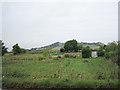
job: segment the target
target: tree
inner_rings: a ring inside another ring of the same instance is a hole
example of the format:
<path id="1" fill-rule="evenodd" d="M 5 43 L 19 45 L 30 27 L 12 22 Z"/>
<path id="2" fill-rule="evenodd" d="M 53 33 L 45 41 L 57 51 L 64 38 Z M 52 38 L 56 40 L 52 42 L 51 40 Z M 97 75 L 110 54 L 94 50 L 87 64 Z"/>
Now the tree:
<path id="1" fill-rule="evenodd" d="M 90 48 L 88 48 L 86 47 L 82 49 L 82 56 L 83 58 L 87 58 L 91 57 L 91 52 Z"/>
<path id="2" fill-rule="evenodd" d="M 78 50 L 77 41 L 73 39 L 74 40 L 70 40 L 66 42 L 65 43 L 64 48 L 66 52 L 77 52 Z"/>
<path id="3" fill-rule="evenodd" d="M 103 49 L 105 49 L 107 45 L 105 45 L 104 44 Z"/>
<path id="4" fill-rule="evenodd" d="M 16 55 L 22 53 L 26 53 L 26 50 L 22 48 L 21 49 L 18 45 L 18 43 L 14 45 L 12 51 L 14 55 Z"/>
<path id="5" fill-rule="evenodd" d="M 120 67 L 120 41 L 118 41 L 118 64 Z"/>
<path id="6" fill-rule="evenodd" d="M 21 49 L 18 45 L 18 42 L 15 46 L 14 44 L 12 51 L 14 55 L 20 54 L 21 53 Z"/>
<path id="7" fill-rule="evenodd" d="M 1 45 L 0 46 L 1 46 L 0 53 L 1 53 L 1 51 L 2 51 L 2 57 L 4 54 L 7 53 L 7 50 L 8 48 L 7 48 L 4 46 L 4 43 L 2 42 L 2 40 L 0 40 L 0 43 Z M 1 50 L 2 49 L 2 50 Z"/>
<path id="8" fill-rule="evenodd" d="M 82 50 L 83 46 L 81 43 L 79 46 L 78 44 L 78 50 Z"/>
<path id="9" fill-rule="evenodd" d="M 116 42 L 111 42 L 113 43 L 108 43 L 108 44 L 105 48 L 105 50 L 106 52 L 115 51 L 118 49 L 118 46 Z"/>
<path id="10" fill-rule="evenodd" d="M 111 58 L 116 56 L 117 54 L 118 56 L 118 50 L 119 44 L 116 43 L 118 42 L 111 42 L 110 44 L 109 42 L 105 49 L 106 56 L 105 54 L 106 58 Z"/>
<path id="11" fill-rule="evenodd" d="M 64 52 L 64 48 L 60 48 L 60 52 Z"/>
<path id="12" fill-rule="evenodd" d="M 103 47 L 100 47 L 98 51 L 97 52 L 98 57 L 103 57 L 104 55 Z"/>
<path id="13" fill-rule="evenodd" d="M 106 59 L 107 59 L 111 60 L 119 65 L 120 65 L 120 59 L 119 61 L 120 57 L 120 41 L 116 42 L 114 42 L 108 43 L 108 44 L 105 49 L 105 55 Z"/>
<path id="14" fill-rule="evenodd" d="M 0 56 L 2 56 L 2 40 L 0 40 Z"/>

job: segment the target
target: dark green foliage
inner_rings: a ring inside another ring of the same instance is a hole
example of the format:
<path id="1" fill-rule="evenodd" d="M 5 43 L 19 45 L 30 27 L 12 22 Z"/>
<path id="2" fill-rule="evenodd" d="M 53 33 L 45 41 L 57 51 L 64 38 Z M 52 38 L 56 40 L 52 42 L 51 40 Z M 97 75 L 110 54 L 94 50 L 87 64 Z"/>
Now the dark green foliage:
<path id="1" fill-rule="evenodd" d="M 64 48 L 60 48 L 60 52 L 64 52 L 65 51 Z"/>
<path id="2" fill-rule="evenodd" d="M 2 56 L 2 40 L 0 40 L 0 56 Z"/>
<path id="3" fill-rule="evenodd" d="M 14 55 L 20 54 L 21 53 L 25 53 L 26 51 L 26 50 L 19 47 L 17 43 L 15 46 L 14 44 L 12 51 Z"/>
<path id="4" fill-rule="evenodd" d="M 103 47 L 100 47 L 98 51 L 97 52 L 98 57 L 103 57 L 104 55 Z"/>
<path id="5" fill-rule="evenodd" d="M 78 50 L 82 50 L 83 46 L 81 43 L 79 46 L 78 44 Z"/>
<path id="6" fill-rule="evenodd" d="M 20 54 L 21 52 L 21 50 L 19 46 L 17 45 L 19 44 L 17 44 L 13 46 L 13 50 L 12 50 L 14 55 Z"/>
<path id="7" fill-rule="evenodd" d="M 106 59 L 110 59 L 111 60 L 119 65 L 120 65 L 119 57 L 120 55 L 120 53 L 119 49 L 120 51 L 120 46 L 119 45 L 120 41 L 116 42 L 113 42 L 108 44 L 105 49 L 105 55 Z"/>
<path id="8" fill-rule="evenodd" d="M 87 58 L 91 57 L 91 50 L 90 49 L 86 47 L 87 48 L 83 48 L 82 51 L 82 56 L 83 58 Z"/>
<path id="9" fill-rule="evenodd" d="M 106 59 L 107 59 L 111 58 L 115 56 L 115 53 L 112 51 L 108 52 L 105 54 Z"/>
<path id="10" fill-rule="evenodd" d="M 110 43 L 106 46 L 105 51 L 106 55 L 105 53 L 105 56 L 107 59 L 117 56 L 115 55 L 118 55 L 118 46 L 116 42 L 111 42 L 113 43 Z"/>
<path id="11" fill-rule="evenodd" d="M 41 56 L 40 56 L 39 55 L 38 60 L 42 60 L 46 58 Z"/>
<path id="12" fill-rule="evenodd" d="M 118 41 L 118 64 L 120 67 L 120 41 Z"/>
<path id="13" fill-rule="evenodd" d="M 103 48 L 104 50 L 106 47 L 106 45 L 104 45 Z"/>
<path id="14" fill-rule="evenodd" d="M 78 50 L 77 41 L 73 39 L 74 40 L 70 40 L 65 43 L 64 48 L 66 52 L 77 52 Z"/>
<path id="15" fill-rule="evenodd" d="M 5 47 L 3 42 L 2 41 L 1 39 L 0 41 L 0 57 L 1 55 L 1 51 L 2 51 L 2 57 L 6 52 L 7 54 L 7 49 L 9 49 Z M 2 49 L 2 50 L 1 50 L 1 49 Z"/>
<path id="16" fill-rule="evenodd" d="M 21 53 L 26 53 L 26 50 L 22 48 L 21 49 Z"/>
<path id="17" fill-rule="evenodd" d="M 108 43 L 108 44 L 105 49 L 106 52 L 115 51 L 118 49 L 118 46 L 116 42 L 111 42 L 113 43 Z"/>
<path id="18" fill-rule="evenodd" d="M 110 56 L 109 53 L 105 53 L 105 58 L 108 59 L 109 59 Z"/>

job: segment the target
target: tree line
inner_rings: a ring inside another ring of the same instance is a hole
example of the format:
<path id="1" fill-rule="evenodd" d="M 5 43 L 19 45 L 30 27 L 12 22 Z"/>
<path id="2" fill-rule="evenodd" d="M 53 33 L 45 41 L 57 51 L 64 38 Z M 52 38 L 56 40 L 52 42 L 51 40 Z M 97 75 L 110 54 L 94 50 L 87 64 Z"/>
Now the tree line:
<path id="1" fill-rule="evenodd" d="M 115 62 L 119 64 L 120 64 L 120 60 L 119 62 L 120 56 L 120 41 L 116 42 L 115 41 L 113 42 L 106 44 L 108 45 L 100 46 L 100 47 L 97 51 L 98 58 L 99 57 L 105 57 L 107 59 L 112 59 L 114 63 Z M 74 39 L 72 40 L 66 41 L 63 48 L 60 48 L 60 52 L 82 52 L 82 56 L 83 58 L 87 58 L 91 57 L 91 53 L 92 49 L 88 46 L 87 47 L 83 47 L 83 46 L 82 44 L 78 45 L 78 42 Z M 20 45 L 19 47 L 18 43 L 14 45 L 13 44 L 12 51 L 13 55 L 21 54 L 22 53 L 26 53 L 26 50 L 22 48 L 20 48 Z M 0 41 L 0 45 L 1 43 L 0 48 L 0 54 L 3 56 L 6 52 L 7 54 L 7 49 L 8 49 L 4 44 L 1 39 Z"/>
<path id="2" fill-rule="evenodd" d="M 84 48 L 82 44 L 78 45 L 78 44 L 77 40 L 73 39 L 73 40 L 66 41 L 63 48 L 60 49 L 61 52 L 78 52 L 82 51 L 82 56 L 83 58 L 87 58 L 91 57 L 91 50 L 89 46 L 85 47 Z"/>
<path id="3" fill-rule="evenodd" d="M 116 41 L 106 44 L 108 45 L 100 46 L 100 47 L 97 51 L 98 58 L 99 57 L 105 57 L 107 59 L 112 59 L 112 61 L 120 65 L 120 59 L 119 61 L 120 57 L 120 41 L 114 42 Z M 59 50 L 62 52 L 77 52 L 81 51 L 82 52 L 82 56 L 83 58 L 87 58 L 91 57 L 91 53 L 92 49 L 88 46 L 87 47 L 83 47 L 81 43 L 79 46 L 77 41 L 73 39 L 73 40 L 66 41 L 64 47 Z"/>
<path id="4" fill-rule="evenodd" d="M 22 53 L 26 53 L 26 50 L 22 48 L 20 48 L 20 46 L 18 44 L 18 43 L 14 45 L 13 45 L 12 49 L 13 47 L 12 51 L 13 55 L 21 54 Z M 2 56 L 6 53 L 8 52 L 8 48 L 6 47 L 2 41 L 1 39 L 0 42 L 0 53 Z"/>

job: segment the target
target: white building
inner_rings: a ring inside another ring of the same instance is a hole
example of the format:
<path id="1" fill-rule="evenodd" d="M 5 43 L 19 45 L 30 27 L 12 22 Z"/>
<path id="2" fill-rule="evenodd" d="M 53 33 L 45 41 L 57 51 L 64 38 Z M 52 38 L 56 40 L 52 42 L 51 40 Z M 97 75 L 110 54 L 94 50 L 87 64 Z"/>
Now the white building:
<path id="1" fill-rule="evenodd" d="M 94 58 L 99 57 L 97 55 L 97 51 L 92 51 L 91 53 L 91 57 Z"/>

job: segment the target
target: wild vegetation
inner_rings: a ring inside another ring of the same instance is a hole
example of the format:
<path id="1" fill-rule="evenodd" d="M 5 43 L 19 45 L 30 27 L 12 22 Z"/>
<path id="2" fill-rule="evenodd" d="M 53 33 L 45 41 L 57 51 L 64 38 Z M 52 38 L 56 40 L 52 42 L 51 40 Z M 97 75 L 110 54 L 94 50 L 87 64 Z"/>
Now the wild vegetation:
<path id="1" fill-rule="evenodd" d="M 7 49 L 9 48 L 6 48 L 6 47 L 2 41 L 1 39 L 0 41 L 0 57 L 2 55 L 3 56 L 6 52 L 7 54 Z"/>
<path id="2" fill-rule="evenodd" d="M 63 47 L 62 49 L 64 50 L 57 51 L 52 49 L 48 47 L 47 46 L 45 50 L 37 51 L 27 51 L 24 53 L 14 54 L 14 49 L 12 53 L 6 53 L 2 58 L 2 82 L 3 88 L 67 88 L 95 88 L 118 88 L 119 84 L 119 80 L 118 77 L 120 76 L 118 72 L 119 72 L 119 66 L 118 59 L 117 57 L 119 53 L 117 50 L 119 46 L 118 42 L 114 42 L 110 43 L 107 45 L 99 48 L 98 51 L 98 56 L 100 57 L 95 58 L 91 58 L 91 53 L 92 49 L 89 47 L 83 47 L 79 45 L 77 45 L 75 40 L 74 39 L 75 45 L 76 46 L 72 45 L 75 47 L 74 49 L 70 43 L 71 46 L 65 50 L 67 48 Z M 109 55 L 108 54 L 109 58 L 107 58 L 107 53 L 111 53 L 111 52 L 113 53 Z M 65 44 L 69 46 L 69 43 Z M 77 50 L 76 47 L 80 47 Z M 70 42 L 71 43 L 72 39 Z M 112 44 L 115 43 L 117 44 Z"/>

